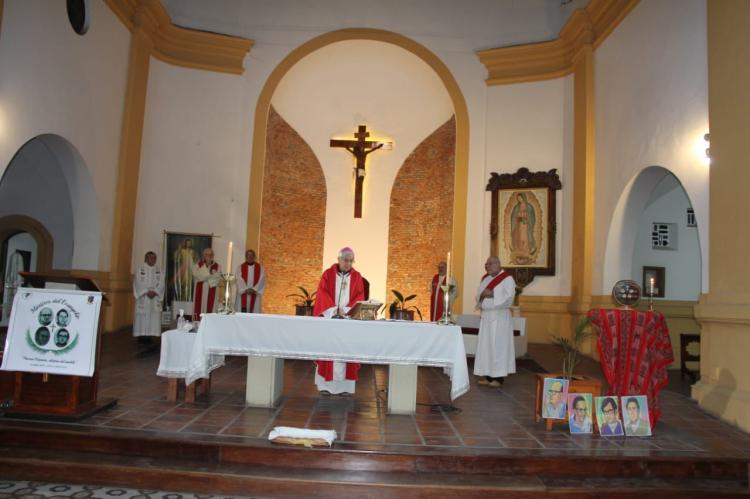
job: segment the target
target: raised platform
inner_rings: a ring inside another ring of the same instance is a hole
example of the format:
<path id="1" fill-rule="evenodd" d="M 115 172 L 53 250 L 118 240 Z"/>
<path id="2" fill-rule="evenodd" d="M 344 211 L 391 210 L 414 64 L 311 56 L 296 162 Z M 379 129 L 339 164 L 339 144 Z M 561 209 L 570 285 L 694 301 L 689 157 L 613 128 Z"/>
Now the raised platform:
<path id="1" fill-rule="evenodd" d="M 131 486 L 238 495 L 294 495 L 335 497 L 370 496 L 433 497 L 451 495 L 474 497 L 501 494 L 528 498 L 553 492 L 561 497 L 587 495 L 627 496 L 637 492 L 663 497 L 747 495 L 750 436 L 702 412 L 690 399 L 673 392 L 663 392 L 664 416 L 651 438 L 604 438 L 596 436 L 571 436 L 561 427 L 549 432 L 533 421 L 533 363 L 520 363 L 521 372 L 509 378 L 502 389 L 476 387 L 454 403 L 462 412 L 433 411 L 431 405 L 447 401 L 448 380 L 439 370 L 420 367 L 417 415 L 411 416 L 387 416 L 382 390 L 387 386 L 387 369 L 383 366 L 365 366 L 354 397 L 320 397 L 313 386 L 311 362 L 287 361 L 283 402 L 276 410 L 243 407 L 245 359 L 234 358 L 214 375 L 210 395 L 194 404 L 165 401 L 166 381 L 155 376 L 158 351 L 137 350 L 135 340 L 125 337 L 106 338 L 100 397 L 115 396 L 121 400 L 119 406 L 75 424 L 0 419 L 0 474 L 6 478 Z M 331 449 L 310 449 L 271 445 L 265 437 L 275 425 L 336 429 L 340 437 Z"/>

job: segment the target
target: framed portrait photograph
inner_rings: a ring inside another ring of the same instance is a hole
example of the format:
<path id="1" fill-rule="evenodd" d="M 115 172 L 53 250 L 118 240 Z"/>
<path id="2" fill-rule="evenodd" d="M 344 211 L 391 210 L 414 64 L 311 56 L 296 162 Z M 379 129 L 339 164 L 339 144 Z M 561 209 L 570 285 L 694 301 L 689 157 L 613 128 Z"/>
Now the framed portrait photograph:
<path id="1" fill-rule="evenodd" d="M 544 391 L 542 407 L 542 417 L 548 419 L 567 419 L 567 398 L 569 381 L 561 378 L 544 378 Z"/>
<path id="2" fill-rule="evenodd" d="M 502 174 L 492 173 L 486 190 L 492 192 L 492 212 L 490 229 L 491 243 L 491 254 L 498 256 L 504 269 L 512 274 L 518 286 L 523 287 L 533 280 L 535 275 L 555 275 L 556 199 L 556 191 L 562 187 L 555 169 L 545 172 L 531 172 L 525 168 L 520 168 L 515 174 Z"/>
<path id="3" fill-rule="evenodd" d="M 601 437 L 624 436 L 624 432 L 622 422 L 620 416 L 619 399 L 615 396 L 600 396 L 595 397 L 596 419 Z"/>
<path id="4" fill-rule="evenodd" d="M 643 296 L 652 296 L 658 298 L 665 298 L 665 267 L 644 266 L 642 276 L 643 281 L 642 286 L 642 290 Z"/>
<path id="5" fill-rule="evenodd" d="M 592 393 L 568 393 L 568 401 L 567 399 L 568 412 L 569 430 L 571 434 L 593 434 L 592 407 Z"/>
<path id="6" fill-rule="evenodd" d="M 204 249 L 212 247 L 213 234 L 201 234 L 172 232 L 164 231 L 164 260 L 165 289 L 165 307 L 175 302 L 193 303 L 193 290 L 194 286 L 192 270 L 193 265 L 199 260 Z"/>
<path id="7" fill-rule="evenodd" d="M 626 436 L 651 436 L 652 434 L 649 413 L 648 404 L 646 395 L 630 395 L 621 397 L 621 405 L 623 414 L 624 428 Z"/>

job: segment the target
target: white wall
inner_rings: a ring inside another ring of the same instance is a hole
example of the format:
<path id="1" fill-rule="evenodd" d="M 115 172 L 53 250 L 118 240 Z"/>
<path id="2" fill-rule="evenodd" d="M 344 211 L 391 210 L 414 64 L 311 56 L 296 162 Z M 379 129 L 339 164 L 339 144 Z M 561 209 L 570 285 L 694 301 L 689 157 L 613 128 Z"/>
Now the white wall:
<path id="1" fill-rule="evenodd" d="M 98 215 L 102 221 L 97 254 L 93 258 L 85 257 L 75 262 L 79 268 L 107 270 L 110 264 L 113 209 L 129 43 L 129 33 L 104 3 L 99 1 L 88 2 L 92 12 L 90 28 L 85 36 L 76 35 L 68 23 L 65 2 L 6 0 L 4 4 L 2 31 L 0 41 L 0 174 L 5 170 L 16 152 L 29 140 L 41 134 L 52 133 L 67 139 L 79 151 L 92 176 Z"/>
<path id="2" fill-rule="evenodd" d="M 616 208 L 628 191 L 639 172 L 652 165 L 658 165 L 673 172 L 685 189 L 696 213 L 702 258 L 702 292 L 708 291 L 708 190 L 709 170 L 704 155 L 703 136 L 708 130 L 707 85 L 706 16 L 704 0 L 649 0 L 638 5 L 595 52 L 596 130 L 596 175 L 594 280 L 593 293 L 607 294 L 616 280 L 626 278 L 630 273 L 622 273 L 623 265 L 631 265 L 632 253 L 625 252 L 613 257 L 637 233 L 618 230 L 610 225 L 619 216 Z"/>
<path id="3" fill-rule="evenodd" d="M 386 297 L 386 285 L 390 199 L 392 186 L 399 169 L 409 155 L 421 142 L 454 114 L 452 103 L 442 82 L 428 65 L 411 53 L 397 46 L 381 42 L 356 40 L 335 43 L 315 51 L 298 62 L 282 79 L 272 98 L 272 105 L 309 145 L 321 164 L 327 185 L 326 223 L 322 269 L 333 263 L 340 248 L 350 245 L 356 252 L 356 268 L 371 282 L 371 298 L 383 301 Z M 353 219 L 354 192 L 352 170 L 355 163 L 352 155 L 344 149 L 329 147 L 330 138 L 351 139 L 359 124 L 367 125 L 373 140 L 385 139 L 394 141 L 393 150 L 379 150 L 367 156 L 363 195 L 363 218 Z M 358 58 L 366 55 L 366 64 Z"/>
<path id="4" fill-rule="evenodd" d="M 140 263 L 146 251 L 154 250 L 162 262 L 163 230 L 218 235 L 214 242 L 217 261 L 225 265 L 229 239 L 235 242 L 235 263 L 244 252 L 242 248 L 245 239 L 251 141 L 250 123 L 252 116 L 250 104 L 245 101 L 245 84 L 242 78 L 227 74 L 193 70 L 169 65 L 151 58 L 137 201 L 133 256 L 133 265 Z"/>
<path id="5" fill-rule="evenodd" d="M 691 205 L 684 190 L 675 177 L 669 174 L 656 185 L 646 208 L 639 219 L 637 238 L 632 260 L 632 270 L 631 279 L 642 284 L 642 266 L 665 267 L 665 300 L 687 300 L 698 301 L 701 289 L 701 257 L 696 227 L 687 227 L 687 210 Z M 677 250 L 653 250 L 651 243 L 651 226 L 653 222 L 672 223 L 677 224 Z"/>
<path id="6" fill-rule="evenodd" d="M 486 163 L 484 175 L 485 186 L 492 172 L 513 173 L 521 167 L 526 167 L 533 171 L 546 171 L 555 168 L 561 180 L 563 188 L 557 192 L 556 207 L 558 227 L 556 241 L 556 276 L 537 276 L 523 292 L 529 295 L 569 296 L 570 292 L 571 271 L 570 267 L 572 223 L 572 119 L 572 76 L 540 82 L 489 87 L 487 92 Z M 484 272 L 482 264 L 490 252 L 491 193 L 484 191 L 484 209 L 481 223 L 470 223 L 472 240 L 481 238 L 481 258 L 467 268 L 467 283 L 477 283 Z"/>

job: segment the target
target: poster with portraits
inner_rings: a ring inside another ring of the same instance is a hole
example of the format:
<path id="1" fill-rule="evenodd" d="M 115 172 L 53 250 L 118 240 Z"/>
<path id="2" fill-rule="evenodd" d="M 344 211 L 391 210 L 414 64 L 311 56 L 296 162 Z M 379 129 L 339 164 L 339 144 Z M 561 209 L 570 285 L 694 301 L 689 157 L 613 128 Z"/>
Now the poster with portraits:
<path id="1" fill-rule="evenodd" d="M 11 371 L 33 372 L 66 375 L 93 376 L 95 366 L 97 333 L 102 299 L 102 294 L 98 292 L 70 290 L 27 288 L 22 287 L 17 290 L 12 308 L 1 369 Z"/>

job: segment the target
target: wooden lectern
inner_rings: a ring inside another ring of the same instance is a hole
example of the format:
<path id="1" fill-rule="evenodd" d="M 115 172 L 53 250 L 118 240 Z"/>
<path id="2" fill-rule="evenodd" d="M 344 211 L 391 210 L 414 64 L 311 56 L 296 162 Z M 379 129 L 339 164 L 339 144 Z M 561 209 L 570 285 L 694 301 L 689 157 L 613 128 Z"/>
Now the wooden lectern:
<path id="1" fill-rule="evenodd" d="M 13 406 L 5 410 L 5 415 L 9 417 L 28 417 L 49 420 L 80 420 L 102 410 L 112 407 L 117 403 L 117 399 L 109 399 L 97 402 L 97 397 L 99 364 L 104 314 L 100 312 L 97 334 L 95 366 L 92 377 L 8 371 L 0 371 L 0 375 L 5 379 L 0 383 L 0 387 L 9 387 L 12 391 Z M 45 288 L 47 283 L 74 284 L 78 290 L 102 292 L 92 279 L 84 277 L 74 277 L 67 274 L 46 274 L 27 272 L 20 272 L 26 287 Z M 106 304 L 107 300 L 104 295 L 101 300 Z"/>

